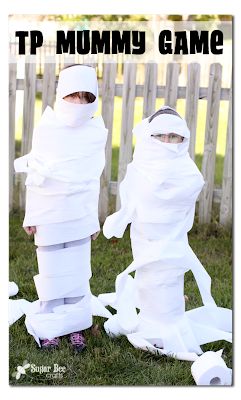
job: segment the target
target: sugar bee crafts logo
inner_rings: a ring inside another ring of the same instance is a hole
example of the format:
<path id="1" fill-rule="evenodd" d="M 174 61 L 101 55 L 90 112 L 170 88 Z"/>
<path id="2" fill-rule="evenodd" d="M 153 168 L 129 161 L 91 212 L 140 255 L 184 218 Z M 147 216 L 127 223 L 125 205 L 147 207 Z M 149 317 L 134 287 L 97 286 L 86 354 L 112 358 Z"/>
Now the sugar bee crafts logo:
<path id="1" fill-rule="evenodd" d="M 12 377 L 16 378 L 16 380 L 22 379 L 27 375 L 34 374 L 38 374 L 47 378 L 45 379 L 59 379 L 63 378 L 64 373 L 66 372 L 67 368 L 66 366 L 61 366 L 56 363 L 52 365 L 37 365 L 33 363 L 29 363 L 26 359 L 22 365 L 17 366 L 15 371 L 12 373 Z"/>
<path id="2" fill-rule="evenodd" d="M 17 381 L 18 380 L 21 378 L 21 375 L 26 375 L 26 370 L 30 368 L 30 365 L 27 360 L 24 361 L 22 366 L 17 366 L 17 370 L 16 371 L 12 373 L 12 377 L 15 377 Z"/>

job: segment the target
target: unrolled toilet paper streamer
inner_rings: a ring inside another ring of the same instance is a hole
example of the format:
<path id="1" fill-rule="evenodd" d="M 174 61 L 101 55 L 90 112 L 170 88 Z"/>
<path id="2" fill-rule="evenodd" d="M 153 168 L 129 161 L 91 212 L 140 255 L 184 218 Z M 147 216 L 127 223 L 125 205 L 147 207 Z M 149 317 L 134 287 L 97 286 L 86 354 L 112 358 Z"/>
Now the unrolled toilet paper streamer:
<path id="1" fill-rule="evenodd" d="M 9 299 L 8 310 L 8 321 L 10 326 L 14 323 L 24 315 L 30 312 L 36 312 L 39 308 L 39 301 L 32 302 L 32 303 L 24 299 L 20 299 L 16 300 Z"/>
<path id="2" fill-rule="evenodd" d="M 78 302 L 74 304 L 64 304 L 53 308 L 53 312 L 45 313 L 27 313 L 25 322 L 28 332 L 32 335 L 40 347 L 40 339 L 46 338 L 50 339 L 68 334 L 74 332 L 83 330 L 92 327 L 92 316 L 91 293 L 88 293 Z"/>
<path id="3" fill-rule="evenodd" d="M 16 295 L 18 293 L 19 289 L 15 282 L 11 281 L 9 281 L 8 289 L 9 293 L 9 297 Z"/>
<path id="4" fill-rule="evenodd" d="M 23 309 L 29 304 L 26 300 L 15 300 L 9 299 L 8 302 L 8 317 L 9 325 L 13 324 L 14 322 L 20 318 L 24 313 Z M 19 289 L 16 283 L 12 281 L 9 281 L 8 288 L 9 293 L 9 297 L 14 296 L 18 293 Z"/>
<path id="5" fill-rule="evenodd" d="M 8 321 L 10 326 L 20 318 L 32 308 L 32 310 L 36 309 L 36 302 L 32 303 L 24 299 L 20 299 L 16 300 L 9 299 L 8 302 Z M 14 296 L 18 293 L 19 289 L 17 284 L 13 281 L 9 281 L 9 297 Z"/>
<path id="6" fill-rule="evenodd" d="M 77 319 L 81 319 L 81 327 L 89 325 L 91 316 L 98 316 L 106 318 L 110 318 L 111 314 L 103 305 L 96 296 L 90 294 L 90 306 L 87 313 L 83 303 L 69 304 L 62 306 L 55 307 L 54 313 L 42 314 L 38 313 L 40 305 L 40 301 L 38 300 L 31 302 L 24 299 L 13 300 L 9 299 L 9 308 L 8 317 L 9 325 L 13 324 L 25 314 L 26 316 L 26 325 L 28 332 L 34 336 L 35 340 L 39 343 L 39 337 L 35 332 L 39 330 L 38 334 L 42 331 L 42 335 L 45 335 L 47 331 L 49 335 L 53 334 L 54 335 L 59 328 L 60 325 L 63 326 L 63 320 L 69 324 L 69 329 L 71 332 L 72 322 Z M 40 326 L 36 328 L 37 322 Z M 85 323 L 83 323 L 83 315 Z"/>
<path id="7" fill-rule="evenodd" d="M 232 341 L 232 314 L 230 310 L 217 307 L 210 293 L 210 278 L 196 257 L 192 259 L 192 266 L 197 263 L 195 267 L 195 275 L 205 305 L 196 309 L 185 312 L 183 285 L 183 270 L 180 266 L 191 264 L 180 259 L 174 260 L 172 268 L 170 261 L 173 256 L 172 246 L 165 247 L 165 264 L 160 260 L 159 252 L 163 254 L 162 250 L 163 242 L 159 241 L 156 253 L 152 245 L 152 253 L 142 251 L 147 247 L 142 240 L 137 249 L 139 255 L 127 269 L 117 276 L 116 283 L 116 292 L 112 293 L 99 295 L 99 299 L 106 305 L 110 305 L 118 312 L 103 324 L 109 336 L 127 335 L 128 339 L 135 347 L 160 354 L 165 354 L 194 362 L 193 353 L 202 354 L 200 345 L 214 341 L 221 340 Z M 142 273 L 133 279 L 129 273 L 134 270 Z M 154 345 L 159 343 L 162 350 L 155 350 Z M 137 334 L 132 337 L 128 334 Z M 176 242 L 174 248 L 178 248 Z M 136 312 L 139 307 L 140 313 Z"/>
<path id="8" fill-rule="evenodd" d="M 191 372 L 194 379 L 197 385 L 204 386 L 219 386 L 217 385 L 230 386 L 232 383 L 232 369 L 228 368 L 221 356 L 222 354 L 222 350 L 217 351 L 219 352 L 208 351 L 200 356 L 194 362 L 191 367 Z"/>
<path id="9" fill-rule="evenodd" d="M 215 353 L 211 351 L 205 353 L 198 357 L 196 353 L 184 353 L 168 354 L 165 350 L 157 348 L 150 343 L 154 341 L 154 333 L 148 335 L 148 340 L 144 339 L 142 334 L 138 333 L 131 334 L 127 334 L 127 338 L 134 347 L 143 349 L 155 354 L 170 356 L 180 360 L 194 361 L 191 367 L 191 373 L 197 385 L 231 385 L 232 379 L 232 370 L 227 367 L 223 359 L 221 358 L 222 350 Z M 46 314 L 35 314 L 39 308 L 39 300 L 32 302 L 32 303 L 24 299 L 13 300 L 9 299 L 9 325 L 11 325 L 17 321 L 22 315 L 26 314 L 26 324 L 32 335 L 34 334 L 33 325 L 33 318 L 30 327 L 29 322 L 29 316 L 34 314 L 37 319 L 35 322 L 41 325 L 40 330 L 44 329 L 46 322 Z M 69 322 L 84 309 L 80 304 L 71 304 L 64 306 L 55 307 L 54 312 L 54 319 L 52 312 L 47 315 L 49 321 L 52 321 L 51 328 L 53 336 L 55 334 L 56 326 L 62 317 L 61 316 L 61 312 L 65 313 L 65 319 L 67 318 Z M 91 305 L 92 315 L 97 315 L 102 317 L 109 318 L 106 324 L 111 324 L 111 314 L 103 305 L 96 296 L 91 295 Z M 9 282 L 12 284 L 8 287 L 14 288 L 15 293 L 17 285 L 13 282 Z M 87 325 L 89 324 L 88 317 L 86 320 Z M 116 314 L 112 319 L 116 319 Z M 36 341 L 38 341 L 38 337 L 36 335 Z"/>
<path id="10" fill-rule="evenodd" d="M 50 338 L 70 333 L 77 330 L 81 330 L 89 328 L 92 324 L 92 316 L 98 316 L 108 318 L 112 315 L 110 313 L 95 296 L 91 294 L 89 296 L 85 296 L 82 302 L 56 307 L 55 308 L 53 313 L 46 313 L 44 314 L 38 313 L 40 305 L 39 299 L 31 303 L 24 299 L 13 300 L 9 299 L 9 313 L 8 317 L 9 325 L 14 323 L 25 314 L 26 316 L 25 322 L 27 330 L 34 338 L 40 347 L 40 342 L 39 338 L 49 337 Z M 89 306 L 85 305 L 86 301 L 89 301 Z"/>

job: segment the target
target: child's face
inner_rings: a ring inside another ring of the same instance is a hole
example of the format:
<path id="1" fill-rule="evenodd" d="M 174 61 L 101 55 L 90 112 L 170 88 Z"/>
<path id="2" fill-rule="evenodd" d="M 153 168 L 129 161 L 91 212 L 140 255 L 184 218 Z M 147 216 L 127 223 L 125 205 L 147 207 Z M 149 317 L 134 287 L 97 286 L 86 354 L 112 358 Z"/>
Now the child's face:
<path id="1" fill-rule="evenodd" d="M 64 97 L 64 100 L 71 103 L 80 104 L 86 104 L 88 103 L 88 99 L 86 97 L 86 92 L 75 92 L 77 93 L 73 93 Z"/>
<path id="2" fill-rule="evenodd" d="M 154 138 L 162 142 L 166 143 L 177 144 L 182 142 L 184 138 L 181 136 L 175 133 L 171 132 L 172 133 L 164 134 L 160 134 L 152 135 Z"/>

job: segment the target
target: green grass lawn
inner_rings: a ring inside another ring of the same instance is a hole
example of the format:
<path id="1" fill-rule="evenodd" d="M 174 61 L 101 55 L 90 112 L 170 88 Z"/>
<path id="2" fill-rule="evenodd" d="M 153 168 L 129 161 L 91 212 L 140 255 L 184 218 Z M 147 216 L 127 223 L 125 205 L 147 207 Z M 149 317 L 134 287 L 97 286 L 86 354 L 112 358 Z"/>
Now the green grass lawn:
<path id="1" fill-rule="evenodd" d="M 125 337 L 112 339 L 107 336 L 103 328 L 104 318 L 95 317 L 94 322 L 100 325 L 100 336 L 93 336 L 89 330 L 86 331 L 88 346 L 84 353 L 77 355 L 73 354 L 65 337 L 61 340 L 61 347 L 58 351 L 46 352 L 41 351 L 32 337 L 27 333 L 24 322 L 24 316 L 10 327 L 10 368 L 10 385 L 89 385 L 114 386 L 129 385 L 133 386 L 148 385 L 160 386 L 165 385 L 182 386 L 195 384 L 191 374 L 191 363 L 153 355 L 134 349 Z M 232 308 L 231 233 L 214 223 L 204 226 L 195 224 L 190 234 L 190 244 L 212 278 L 212 293 L 218 305 L 224 307 Z M 103 293 L 113 291 L 116 275 L 126 268 L 132 260 L 128 229 L 123 238 L 118 240 L 112 239 L 108 241 L 102 234 L 92 245 L 92 266 L 93 276 L 91 280 L 91 287 L 93 294 Z M 13 298 L 25 298 L 33 302 L 37 297 L 33 277 L 37 272 L 37 265 L 33 240 L 29 239 L 21 227 L 23 216 L 17 213 L 10 215 L 10 280 L 16 282 L 19 286 L 19 294 Z M 22 365 L 24 360 L 36 365 L 52 366 L 56 364 L 66 367 L 66 371 L 61 378 L 47 378 L 45 374 L 33 373 L 29 371 L 17 381 L 12 375 L 18 365 Z M 200 296 L 192 274 L 187 272 L 185 282 L 185 293 L 189 298 L 187 310 L 201 305 Z M 228 367 L 232 367 L 232 346 L 224 340 L 203 346 L 203 351 L 224 349 L 223 356 Z"/>

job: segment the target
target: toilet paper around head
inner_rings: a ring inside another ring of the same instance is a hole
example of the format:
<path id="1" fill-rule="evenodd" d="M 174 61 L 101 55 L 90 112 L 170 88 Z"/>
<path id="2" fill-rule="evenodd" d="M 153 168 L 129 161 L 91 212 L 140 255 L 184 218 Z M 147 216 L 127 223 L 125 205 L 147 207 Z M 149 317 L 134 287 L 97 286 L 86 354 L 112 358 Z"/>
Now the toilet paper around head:
<path id="1" fill-rule="evenodd" d="M 200 356 L 191 366 L 191 372 L 194 379 L 197 385 L 216 386 L 222 385 L 226 386 L 230 386 L 232 383 L 232 376 L 231 371 L 226 365 L 224 361 L 221 357 L 219 352 L 208 351 Z"/>

